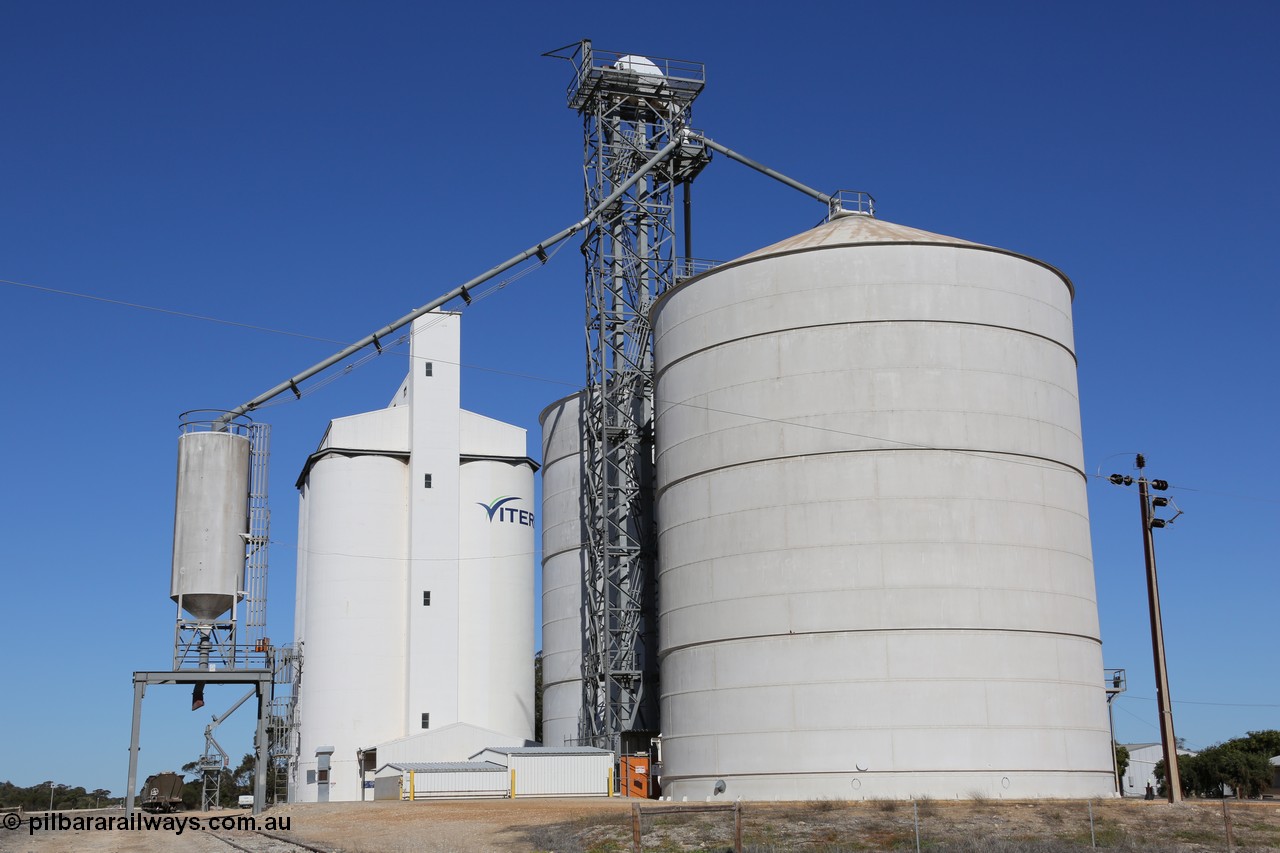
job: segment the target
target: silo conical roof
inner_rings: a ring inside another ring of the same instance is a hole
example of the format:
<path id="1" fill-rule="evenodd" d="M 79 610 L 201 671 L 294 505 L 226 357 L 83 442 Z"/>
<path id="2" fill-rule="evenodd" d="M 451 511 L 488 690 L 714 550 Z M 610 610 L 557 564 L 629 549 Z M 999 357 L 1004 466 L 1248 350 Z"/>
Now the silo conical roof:
<path id="1" fill-rule="evenodd" d="M 854 214 L 841 217 L 736 259 L 740 261 L 790 252 L 847 245 L 882 244 L 934 244 L 964 246 L 990 250 L 994 248 L 985 245 L 877 219 L 871 216 Z"/>
<path id="2" fill-rule="evenodd" d="M 923 230 L 879 219 L 869 215 L 852 214 L 840 217 L 768 246 L 753 251 L 721 265 L 718 269 L 784 254 L 842 247 L 898 245 L 931 246 L 951 246 L 998 253 L 1026 260 L 1046 268 L 1058 276 L 1074 297 L 1074 286 L 1069 277 L 1051 264 L 1018 252 Z"/>

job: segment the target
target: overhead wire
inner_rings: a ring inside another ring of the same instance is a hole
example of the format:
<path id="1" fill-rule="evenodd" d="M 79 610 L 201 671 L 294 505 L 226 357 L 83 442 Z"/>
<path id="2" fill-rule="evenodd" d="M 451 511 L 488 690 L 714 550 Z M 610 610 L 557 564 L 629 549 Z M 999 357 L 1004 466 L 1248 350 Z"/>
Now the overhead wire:
<path id="1" fill-rule="evenodd" d="M 84 299 L 109 304 L 224 325 L 327 343 L 344 343 L 327 338 L 236 321 L 172 309 L 39 285 L 7 279 L 0 279 L 0 283 L 42 292 Z"/>
<path id="2" fill-rule="evenodd" d="M 299 390 L 299 397 L 282 396 L 259 405 L 257 410 L 288 404 L 311 395 L 374 360 L 383 353 L 392 353 L 404 357 L 454 365 L 464 368 L 579 389 L 582 383 L 433 357 L 429 355 L 416 356 L 401 350 L 411 335 L 420 334 L 443 320 L 442 314 L 419 328 L 397 338 L 391 345 L 369 353 Z M 941 447 L 851 431 L 834 427 L 803 423 L 793 419 L 775 418 L 683 401 L 655 400 L 655 404 L 691 408 L 763 422 L 833 433 L 906 448 L 946 452 L 1042 469 L 1061 469 L 1061 464 L 1043 462 L 992 451 Z M 1 278 L 0 283 L 47 293 L 72 297 L 267 333 L 345 346 L 345 341 L 134 302 Z M 472 296 L 472 304 L 489 297 L 544 265 L 530 264 Z M 1170 488 L 1269 503 L 1280 503 L 1280 499 L 1265 498 L 1170 484 Z M 567 244 L 560 242 L 548 252 L 548 262 Z M 1106 480 L 1098 464 L 1099 473 L 1082 472 L 1088 478 Z M 1101 462 L 1122 454 L 1112 454 Z"/>
<path id="3" fill-rule="evenodd" d="M 1280 708 L 1280 703 L 1241 703 L 1213 702 L 1173 699 L 1172 704 L 1179 704 L 1209 706 L 1251 708 Z M 1155 698 L 1135 695 L 1135 694 L 1124 693 L 1120 694 L 1122 698 L 1149 701 L 1157 701 Z"/>
<path id="4" fill-rule="evenodd" d="M 158 313 L 166 315 L 341 346 L 349 345 L 350 341 L 308 334 L 141 303 L 1 278 L 0 283 L 32 290 Z M 384 352 L 393 352 L 404 357 L 432 361 L 480 371 L 577 388 L 579 383 L 475 364 L 439 358 L 428 355 L 418 357 L 395 349 L 408 338 L 401 336 L 392 346 L 384 348 Z M 472 297 L 473 303 L 484 299 L 542 266 L 528 265 L 516 273 L 494 284 Z M 257 406 L 258 410 L 294 401 L 298 398 L 283 397 Z M 362 359 L 353 366 L 349 365 L 333 374 L 336 379 L 365 364 L 368 359 Z M 329 384 L 334 378 L 327 378 L 300 390 L 303 396 L 307 395 L 308 389 Z M 563 241 L 547 253 L 548 261 L 564 247 Z M 423 331 L 441 321 L 443 317 L 437 317 L 417 331 Z"/>

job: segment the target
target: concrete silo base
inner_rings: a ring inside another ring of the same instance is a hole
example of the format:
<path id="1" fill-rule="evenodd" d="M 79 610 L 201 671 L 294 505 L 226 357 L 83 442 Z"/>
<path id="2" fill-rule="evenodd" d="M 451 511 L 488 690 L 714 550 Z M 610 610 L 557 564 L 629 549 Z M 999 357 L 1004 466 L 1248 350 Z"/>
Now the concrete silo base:
<path id="1" fill-rule="evenodd" d="M 825 800 L 904 800 L 1093 799 L 1115 797 L 1113 778 L 1109 775 L 1011 771 L 1007 773 L 874 773 L 784 774 L 695 778 L 676 780 L 664 779 L 663 796 L 678 802 L 787 801 Z M 714 793 L 721 779 L 725 784 L 722 793 Z"/>

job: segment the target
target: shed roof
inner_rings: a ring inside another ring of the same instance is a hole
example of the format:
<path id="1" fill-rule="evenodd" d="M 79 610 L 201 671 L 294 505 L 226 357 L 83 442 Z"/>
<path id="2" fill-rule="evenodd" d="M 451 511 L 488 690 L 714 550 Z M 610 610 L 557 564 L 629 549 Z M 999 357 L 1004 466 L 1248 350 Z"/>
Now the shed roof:
<path id="1" fill-rule="evenodd" d="M 410 771 L 416 773 L 447 772 L 506 772 L 506 768 L 492 762 L 479 762 L 467 761 L 465 762 L 393 762 L 383 765 L 379 770 L 390 768 L 402 771 Z"/>
<path id="2" fill-rule="evenodd" d="M 495 747 L 487 747 L 476 755 L 486 752 L 493 752 L 506 755 L 585 755 L 612 754 L 611 750 L 589 747 L 523 747 L 497 746 Z"/>

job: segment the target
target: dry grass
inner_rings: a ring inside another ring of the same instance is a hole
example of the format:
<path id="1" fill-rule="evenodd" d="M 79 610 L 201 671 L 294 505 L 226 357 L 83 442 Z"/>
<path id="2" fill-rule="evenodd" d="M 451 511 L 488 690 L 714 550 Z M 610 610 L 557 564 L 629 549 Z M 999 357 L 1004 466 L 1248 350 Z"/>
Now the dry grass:
<path id="1" fill-rule="evenodd" d="M 901 802 L 895 799 L 874 797 L 869 800 L 875 808 L 882 812 L 889 813 L 893 813 L 897 811 Z"/>
<path id="2" fill-rule="evenodd" d="M 800 803 L 744 803 L 744 849 L 752 853 L 845 853 L 849 851 L 915 851 L 915 818 L 918 809 L 922 850 L 932 853 L 1070 853 L 1092 849 L 1094 837 L 1098 848 L 1125 853 L 1202 853 L 1227 849 L 1220 803 L 1196 802 L 1178 806 L 1137 801 L 1095 801 L 1093 832 L 1091 837 L 1088 804 L 1083 801 L 1008 801 L 978 797 L 957 801 L 940 801 L 921 796 L 913 802 L 878 799 L 855 801 L 814 800 Z M 664 815 L 644 822 L 645 852 L 723 851 L 731 848 L 729 815 Z M 1275 804 L 1232 805 L 1236 852 L 1280 850 L 1280 808 Z M 572 842 L 537 848 L 562 853 L 611 853 L 631 850 L 629 817 L 610 827 L 602 823 L 590 832 L 577 834 Z"/>

